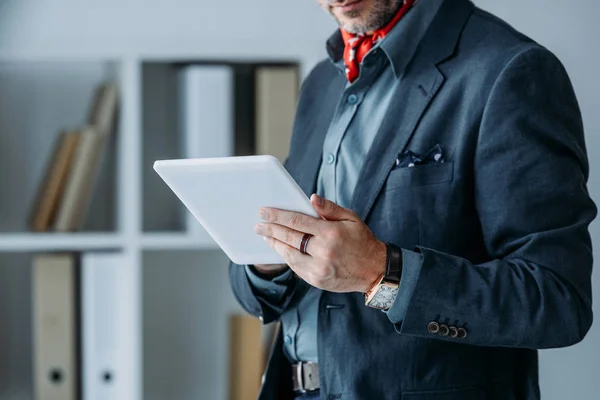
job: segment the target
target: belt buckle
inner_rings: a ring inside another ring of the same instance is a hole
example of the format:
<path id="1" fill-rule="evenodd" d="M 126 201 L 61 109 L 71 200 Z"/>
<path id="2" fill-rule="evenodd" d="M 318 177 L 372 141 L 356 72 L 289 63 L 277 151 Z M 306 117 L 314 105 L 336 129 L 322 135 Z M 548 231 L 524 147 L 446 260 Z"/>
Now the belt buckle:
<path id="1" fill-rule="evenodd" d="M 293 366 L 293 373 L 292 375 L 294 391 L 304 394 L 306 391 L 304 388 L 303 370 L 302 363 L 298 363 Z"/>
<path id="2" fill-rule="evenodd" d="M 309 392 L 317 390 L 320 387 L 318 373 L 317 373 L 315 377 L 316 368 L 316 364 L 309 362 L 302 362 L 297 364 L 294 368 L 293 375 L 293 383 L 296 391 L 303 394 Z"/>

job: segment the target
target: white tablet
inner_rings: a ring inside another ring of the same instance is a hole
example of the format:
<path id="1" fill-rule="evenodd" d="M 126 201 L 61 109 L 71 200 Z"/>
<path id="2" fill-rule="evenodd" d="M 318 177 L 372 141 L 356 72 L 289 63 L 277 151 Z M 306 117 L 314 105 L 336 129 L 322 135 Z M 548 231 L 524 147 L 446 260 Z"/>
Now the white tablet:
<path id="1" fill-rule="evenodd" d="M 277 158 L 267 155 L 192 159 L 162 160 L 155 161 L 153 168 L 232 261 L 238 264 L 272 264 L 285 262 L 254 230 L 256 223 L 261 222 L 258 213 L 261 207 L 271 207 L 299 212 L 318 217 L 306 195 L 281 164 Z"/>

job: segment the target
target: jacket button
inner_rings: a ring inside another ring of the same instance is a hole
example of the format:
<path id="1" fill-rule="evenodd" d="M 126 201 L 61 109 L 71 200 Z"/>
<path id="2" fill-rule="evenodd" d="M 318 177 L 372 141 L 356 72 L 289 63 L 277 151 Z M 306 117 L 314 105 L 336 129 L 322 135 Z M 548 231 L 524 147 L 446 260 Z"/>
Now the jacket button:
<path id="1" fill-rule="evenodd" d="M 458 328 L 458 336 L 456 336 L 460 339 L 464 339 L 467 335 L 467 332 L 465 328 Z"/>
<path id="2" fill-rule="evenodd" d="M 427 327 L 429 333 L 435 334 L 439 332 L 440 328 L 440 326 L 437 322 L 433 321 L 429 323 Z"/>
<path id="3" fill-rule="evenodd" d="M 452 326 L 449 327 L 449 332 L 448 336 L 451 338 L 457 338 L 458 336 L 458 329 L 456 327 Z"/>
<path id="4" fill-rule="evenodd" d="M 441 336 L 447 336 L 449 332 L 449 329 L 447 325 L 445 324 L 441 324 L 440 327 L 438 334 Z"/>

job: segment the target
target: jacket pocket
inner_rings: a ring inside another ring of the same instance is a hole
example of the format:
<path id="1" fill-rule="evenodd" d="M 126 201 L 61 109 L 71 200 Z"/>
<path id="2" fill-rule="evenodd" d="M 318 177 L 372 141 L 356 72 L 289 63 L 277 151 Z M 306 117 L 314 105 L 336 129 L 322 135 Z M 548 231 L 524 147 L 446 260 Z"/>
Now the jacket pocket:
<path id="1" fill-rule="evenodd" d="M 393 190 L 398 188 L 414 186 L 422 186 L 453 181 L 454 162 L 445 162 L 443 163 L 436 163 L 420 165 L 413 167 L 405 167 L 396 169 L 391 171 L 385 184 L 385 191 Z"/>

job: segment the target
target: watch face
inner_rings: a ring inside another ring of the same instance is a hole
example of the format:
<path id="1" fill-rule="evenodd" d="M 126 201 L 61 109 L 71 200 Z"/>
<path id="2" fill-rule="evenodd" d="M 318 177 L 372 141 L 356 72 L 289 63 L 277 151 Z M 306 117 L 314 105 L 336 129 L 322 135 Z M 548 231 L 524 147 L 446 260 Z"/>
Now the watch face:
<path id="1" fill-rule="evenodd" d="M 385 309 L 390 308 L 394 301 L 397 295 L 398 287 L 394 287 L 390 286 L 384 284 L 379 288 L 368 305 L 374 308 Z"/>

